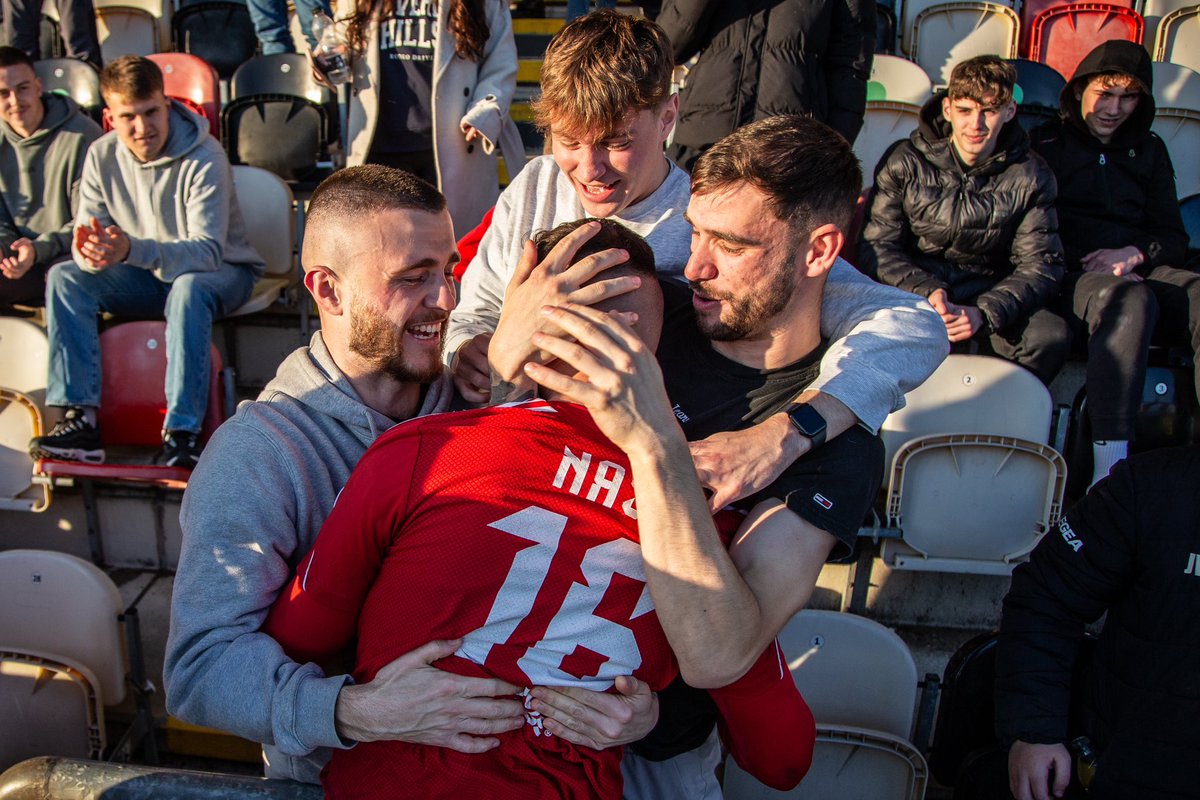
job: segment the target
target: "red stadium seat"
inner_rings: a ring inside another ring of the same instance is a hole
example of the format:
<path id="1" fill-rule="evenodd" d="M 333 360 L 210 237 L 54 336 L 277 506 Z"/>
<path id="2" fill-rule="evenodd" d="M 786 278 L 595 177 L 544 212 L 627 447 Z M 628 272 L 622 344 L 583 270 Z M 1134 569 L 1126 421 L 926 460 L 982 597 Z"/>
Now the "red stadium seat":
<path id="1" fill-rule="evenodd" d="M 147 57 L 155 62 L 163 72 L 165 92 L 168 96 L 188 102 L 202 112 L 209 122 L 211 135 L 218 139 L 220 135 L 220 111 L 219 78 L 214 68 L 196 56 L 184 53 L 157 53 Z"/>
<path id="2" fill-rule="evenodd" d="M 1086 2 L 1051 7 L 1038 14 L 1033 23 L 1030 58 L 1053 68 L 1069 80 L 1081 60 L 1094 48 L 1105 41 L 1122 40 L 1143 44 L 1144 24 L 1141 15 L 1129 8 L 1109 3 Z"/>
<path id="3" fill-rule="evenodd" d="M 1043 12 L 1050 8 L 1071 5 L 1071 0 L 1025 0 L 1021 5 L 1021 31 L 1019 52 L 1022 57 L 1029 57 L 1032 45 L 1032 32 L 1036 18 Z M 1113 5 L 1124 7 L 1133 10 L 1138 10 L 1137 0 L 1107 0 Z"/>

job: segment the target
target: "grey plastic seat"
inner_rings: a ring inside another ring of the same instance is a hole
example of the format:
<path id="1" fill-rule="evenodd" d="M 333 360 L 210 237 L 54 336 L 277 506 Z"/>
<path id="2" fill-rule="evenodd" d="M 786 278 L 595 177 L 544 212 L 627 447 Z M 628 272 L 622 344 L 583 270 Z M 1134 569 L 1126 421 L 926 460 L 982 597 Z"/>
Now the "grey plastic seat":
<path id="1" fill-rule="evenodd" d="M 863 125 L 853 145 L 854 152 L 861 162 L 865 187 L 873 185 L 874 173 L 881 158 L 894 143 L 907 138 L 918 127 L 920 106 L 906 103 L 869 101 L 866 105 Z"/>
<path id="2" fill-rule="evenodd" d="M 921 12 L 933 6 L 945 4 L 945 0 L 906 0 L 902 3 L 900 23 L 901 46 L 904 53 L 915 59 L 915 52 L 913 40 L 913 31 L 917 19 Z M 1016 8 L 1016 3 L 999 0 L 1002 4 L 1014 9 Z M 931 76 L 937 84 L 936 77 L 932 75 Z"/>
<path id="3" fill-rule="evenodd" d="M 1200 5 L 1191 5 L 1171 12 L 1162 18 L 1157 29 L 1154 42 L 1153 58 L 1157 61 L 1170 62 L 1196 70 L 1200 70 Z"/>
<path id="4" fill-rule="evenodd" d="M 1170 109 L 1180 109 L 1200 112 L 1200 74 L 1192 68 L 1174 63 L 1153 61 L 1154 95 L 1156 107 Z"/>
<path id="5" fill-rule="evenodd" d="M 1152 130 L 1161 137 L 1168 148 L 1175 171 L 1177 194 L 1178 198 L 1184 198 L 1200 192 L 1200 110 L 1165 108 L 1159 108 L 1156 114 Z"/>
<path id="6" fill-rule="evenodd" d="M 1005 59 L 1015 58 L 1017 54 L 1019 18 L 1011 6 L 990 2 L 951 2 L 926 7 L 915 16 L 911 36 L 911 55 L 937 85 L 948 84 L 952 69 L 960 62 L 979 55 L 996 55 Z"/>
<path id="7" fill-rule="evenodd" d="M 932 85 L 929 77 L 921 67 L 913 61 L 902 57 L 880 54 L 874 55 L 867 91 L 867 100 L 872 101 L 886 101 L 907 103 L 920 106 L 932 96 Z"/>
<path id="8" fill-rule="evenodd" d="M 1154 49 L 1157 42 L 1157 34 L 1160 23 L 1167 16 L 1177 10 L 1196 5 L 1195 0 L 1144 0 L 1140 9 L 1144 20 L 1144 45 L 1153 57 Z"/>

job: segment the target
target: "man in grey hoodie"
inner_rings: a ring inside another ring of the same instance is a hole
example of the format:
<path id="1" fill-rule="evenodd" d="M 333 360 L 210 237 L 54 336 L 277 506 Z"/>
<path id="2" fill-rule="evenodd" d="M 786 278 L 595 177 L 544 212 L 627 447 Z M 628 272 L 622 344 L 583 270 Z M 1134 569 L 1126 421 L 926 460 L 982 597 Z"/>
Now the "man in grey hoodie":
<path id="1" fill-rule="evenodd" d="M 69 256 L 71 225 L 86 149 L 102 133 L 98 125 L 80 111 L 74 100 L 57 94 L 46 94 L 29 57 L 16 47 L 0 46 L 0 277 L 0 310 L 13 304 L 42 305 L 45 293 L 45 276 L 49 266 Z"/>
<path id="2" fill-rule="evenodd" d="M 168 364 L 162 464 L 193 468 L 200 453 L 199 435 L 207 401 L 212 322 L 238 308 L 248 297 L 265 264 L 247 240 L 226 154 L 208 134 L 208 123 L 164 95 L 161 70 L 148 59 L 128 55 L 111 62 L 101 74 L 100 88 L 107 105 L 105 115 L 115 130 L 95 142 L 85 158 L 72 249 L 74 260 L 54 267 L 47 278 L 47 318 L 51 352 L 47 404 L 68 408 L 63 420 L 47 435 L 34 439 L 29 448 L 34 456 L 101 462 L 105 456 L 95 418 L 101 385 L 97 314 L 165 315 Z"/>

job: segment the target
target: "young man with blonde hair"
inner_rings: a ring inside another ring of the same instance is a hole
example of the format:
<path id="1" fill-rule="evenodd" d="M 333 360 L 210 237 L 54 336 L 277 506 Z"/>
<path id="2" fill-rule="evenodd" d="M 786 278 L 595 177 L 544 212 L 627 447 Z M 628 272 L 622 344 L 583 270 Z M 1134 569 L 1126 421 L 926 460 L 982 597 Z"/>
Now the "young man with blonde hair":
<path id="1" fill-rule="evenodd" d="M 1063 270 L 1054 204 L 1056 193 L 1053 172 L 1030 147 L 1029 138 L 1017 121 L 1013 93 L 1016 70 L 996 56 L 984 55 L 959 63 L 953 70 L 947 90 L 937 93 L 923 106 L 919 128 L 888 152 L 876 169 L 874 188 L 859 246 L 859 265 L 868 276 L 927 298 L 943 320 L 950 343 L 973 340 L 989 352 L 1023 365 L 1048 385 L 1069 355 L 1070 333 L 1065 322 L 1046 307 L 1057 296 Z"/>

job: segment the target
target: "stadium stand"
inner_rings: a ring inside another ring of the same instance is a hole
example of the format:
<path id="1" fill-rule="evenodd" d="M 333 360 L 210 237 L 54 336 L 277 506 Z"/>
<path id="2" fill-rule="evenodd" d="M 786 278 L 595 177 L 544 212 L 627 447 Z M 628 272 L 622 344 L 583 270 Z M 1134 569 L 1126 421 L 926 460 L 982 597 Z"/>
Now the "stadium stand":
<path id="1" fill-rule="evenodd" d="M 905 58 L 883 54 L 875 54 L 867 87 L 867 101 L 872 102 L 890 101 L 911 104 L 920 107 L 932 94 L 932 84 L 929 77 L 917 63 Z"/>
<path id="2" fill-rule="evenodd" d="M 798 788 L 789 793 L 770 792 L 738 767 L 731 758 L 726 761 L 724 791 L 729 800 L 772 797 L 803 798 L 868 797 L 880 800 L 917 800 L 924 797 L 927 774 L 926 761 L 912 742 L 918 686 L 916 665 L 908 647 L 893 631 L 869 619 L 848 613 L 804 609 L 789 621 L 778 637 L 795 681 L 812 710 L 818 729 L 812 767 Z"/>
<path id="3" fill-rule="evenodd" d="M 246 4 L 230 0 L 206 0 L 202 2 L 185 4 L 176 11 L 172 20 L 174 50 L 198 56 L 214 68 L 222 81 L 229 81 L 237 68 L 255 55 L 259 45 Z"/>
<path id="4" fill-rule="evenodd" d="M 956 64 L 971 57 L 987 54 L 997 54 L 1004 58 L 1016 57 L 1019 21 L 1016 13 L 1011 7 L 997 3 L 981 2 L 955 2 L 929 6 L 916 15 L 911 32 L 911 53 L 913 58 L 928 74 L 935 84 L 944 85 L 949 82 L 951 72 Z"/>
<path id="5" fill-rule="evenodd" d="M 220 109 L 221 105 L 219 79 L 215 70 L 197 56 L 174 52 L 151 54 L 148 58 L 156 63 L 163 72 L 165 95 L 187 101 L 201 110 L 210 123 L 210 133 L 216 138 L 220 139 Z"/>
<path id="6" fill-rule="evenodd" d="M 34 463 L 28 452 L 28 440 L 45 432 L 45 399 L 49 350 L 45 329 L 27 320 L 0 316 L 0 509 L 39 512 L 49 507 L 51 497 L 47 486 L 35 486 L 32 479 Z"/>
<path id="7" fill-rule="evenodd" d="M 1200 11 L 1200 6 L 1195 5 L 1175 10 L 1163 17 L 1157 29 L 1152 54 L 1156 61 L 1167 61 L 1196 70 L 1200 70 Z"/>
<path id="8" fill-rule="evenodd" d="M 99 91 L 99 73 L 89 64 L 78 59 L 54 58 L 41 60 L 35 63 L 35 69 L 46 91 L 62 93 L 72 98 L 85 112 L 99 123 L 104 104 Z"/>
<path id="9" fill-rule="evenodd" d="M 920 106 L 904 103 L 867 101 L 863 126 L 854 144 L 854 151 L 862 165 L 864 180 L 864 188 L 873 184 L 875 170 L 882 157 L 892 144 L 908 137 L 918 125 Z"/>
<path id="10" fill-rule="evenodd" d="M 1105 41 L 1120 39 L 1140 44 L 1143 40 L 1144 25 L 1141 15 L 1129 8 L 1108 3 L 1080 2 L 1062 6 L 1051 6 L 1034 18 L 1029 58 L 1051 66 L 1068 80 L 1072 76 L 1078 63 L 1099 44 Z"/>

